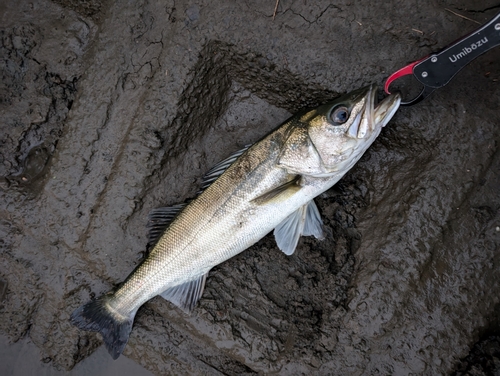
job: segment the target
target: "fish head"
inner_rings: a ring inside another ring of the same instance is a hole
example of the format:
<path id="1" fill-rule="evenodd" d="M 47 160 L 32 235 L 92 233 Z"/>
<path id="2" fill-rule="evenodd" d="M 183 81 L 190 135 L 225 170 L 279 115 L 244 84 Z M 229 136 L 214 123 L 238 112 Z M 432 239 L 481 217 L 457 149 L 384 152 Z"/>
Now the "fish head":
<path id="1" fill-rule="evenodd" d="M 398 109 L 401 101 L 400 94 L 392 94 L 375 106 L 377 88 L 374 84 L 354 91 L 304 114 L 299 116 L 293 124 L 279 157 L 278 165 L 293 173 L 320 177 L 333 175 L 346 168 L 350 168 L 373 142 Z"/>

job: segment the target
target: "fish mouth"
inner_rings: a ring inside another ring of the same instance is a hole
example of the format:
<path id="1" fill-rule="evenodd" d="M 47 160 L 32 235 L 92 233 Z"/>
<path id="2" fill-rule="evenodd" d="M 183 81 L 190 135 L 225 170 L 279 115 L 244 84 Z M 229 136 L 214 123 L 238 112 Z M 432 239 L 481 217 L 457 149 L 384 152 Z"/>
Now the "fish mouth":
<path id="1" fill-rule="evenodd" d="M 401 102 L 401 98 L 400 93 L 392 94 L 382 100 L 380 103 L 376 104 L 377 84 L 373 84 L 369 86 L 361 89 L 360 97 L 364 97 L 364 108 L 358 112 L 354 121 L 350 127 L 348 133 L 352 138 L 365 138 L 370 135 L 376 133 L 378 136 L 378 131 L 386 125 L 394 115 L 399 107 Z"/>

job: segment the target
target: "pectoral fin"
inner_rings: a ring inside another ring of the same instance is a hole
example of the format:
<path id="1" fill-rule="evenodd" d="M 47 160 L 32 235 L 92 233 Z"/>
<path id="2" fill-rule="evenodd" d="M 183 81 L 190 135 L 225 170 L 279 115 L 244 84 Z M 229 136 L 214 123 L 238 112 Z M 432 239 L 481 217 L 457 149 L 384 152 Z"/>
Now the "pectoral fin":
<path id="1" fill-rule="evenodd" d="M 191 313 L 194 307 L 203 294 L 205 283 L 208 273 L 207 273 L 194 280 L 178 285 L 166 290 L 160 294 L 163 298 L 171 302 L 181 309 L 187 313 Z"/>
<path id="2" fill-rule="evenodd" d="M 287 255 L 293 254 L 295 250 L 301 235 L 312 235 L 321 240 L 323 237 L 322 223 L 318 209 L 313 200 L 311 200 L 308 204 L 304 205 L 290 215 L 275 228 L 274 234 L 278 247 Z"/>
<path id="3" fill-rule="evenodd" d="M 301 186 L 299 185 L 300 175 L 297 175 L 290 181 L 269 191 L 258 197 L 252 200 L 255 204 L 260 205 L 283 202 L 284 201 L 296 193 L 301 189 Z"/>

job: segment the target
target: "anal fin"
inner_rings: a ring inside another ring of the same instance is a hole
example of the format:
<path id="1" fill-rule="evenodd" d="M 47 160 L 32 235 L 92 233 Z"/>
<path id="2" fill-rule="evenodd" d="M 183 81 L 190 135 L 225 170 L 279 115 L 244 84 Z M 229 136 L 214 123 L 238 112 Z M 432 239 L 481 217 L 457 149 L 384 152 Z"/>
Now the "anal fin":
<path id="1" fill-rule="evenodd" d="M 293 254 L 295 250 L 301 235 L 307 236 L 312 235 L 319 239 L 323 239 L 322 221 L 318 209 L 313 199 L 291 214 L 276 227 L 274 232 L 275 239 L 279 248 L 287 255 Z"/>
<path id="2" fill-rule="evenodd" d="M 166 290 L 160 294 L 163 298 L 171 302 L 182 310 L 187 313 L 191 313 L 199 299 L 201 298 L 204 289 L 205 283 L 208 273 L 206 273 L 198 278 L 179 285 L 173 287 Z"/>

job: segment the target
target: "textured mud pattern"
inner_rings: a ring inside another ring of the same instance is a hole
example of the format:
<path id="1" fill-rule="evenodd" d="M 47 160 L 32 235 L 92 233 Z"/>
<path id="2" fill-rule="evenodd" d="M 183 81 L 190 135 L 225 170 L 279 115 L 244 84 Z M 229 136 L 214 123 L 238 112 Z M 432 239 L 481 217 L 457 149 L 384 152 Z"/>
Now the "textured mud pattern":
<path id="1" fill-rule="evenodd" d="M 500 374 L 500 337 L 492 335 L 483 339 L 474 345 L 469 355 L 464 359 L 462 361 L 454 376 L 471 375 L 477 376 L 496 375 Z"/>
<path id="2" fill-rule="evenodd" d="M 76 307 L 120 284 L 145 255 L 147 215 L 151 209 L 184 201 L 197 192 L 201 176 L 222 158 L 267 134 L 294 113 L 375 81 L 380 85 L 390 72 L 443 46 L 478 26 L 500 10 L 493 1 L 422 2 L 414 3 L 280 1 L 274 17 L 275 2 L 188 1 L 87 2 L 40 0 L 0 5 L 0 253 L 0 332 L 14 341 L 27 337 L 39 348 L 41 360 L 68 371 L 102 344 L 98 335 L 77 330 L 69 324 L 69 315 Z M 500 52 L 497 48 L 475 61 L 446 87 L 418 106 L 402 108 L 353 170 L 333 188 L 316 200 L 329 233 L 324 242 L 305 237 L 291 258 L 279 252 L 271 235 L 210 272 L 202 299 L 191 317 L 157 297 L 140 308 L 125 354 L 155 374 L 249 375 L 254 374 L 498 374 L 498 343 L 500 298 L 500 113 Z"/>

